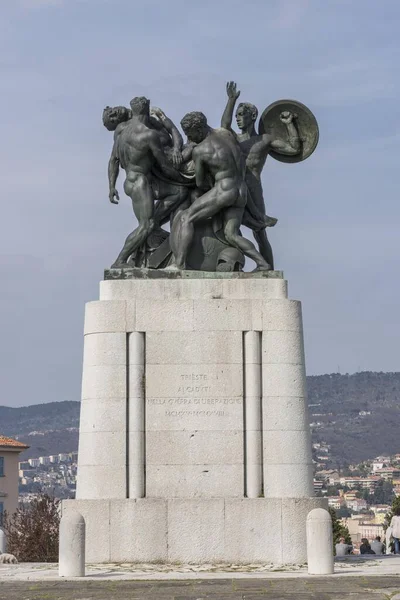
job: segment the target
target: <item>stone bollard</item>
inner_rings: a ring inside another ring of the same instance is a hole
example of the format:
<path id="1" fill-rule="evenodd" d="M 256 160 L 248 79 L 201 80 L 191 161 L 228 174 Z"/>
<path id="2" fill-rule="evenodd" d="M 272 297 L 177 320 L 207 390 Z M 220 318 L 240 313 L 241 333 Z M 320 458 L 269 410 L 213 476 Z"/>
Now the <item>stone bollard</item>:
<path id="1" fill-rule="evenodd" d="M 5 553 L 6 553 L 6 535 L 2 528 L 0 528 L 0 554 Z"/>
<path id="2" fill-rule="evenodd" d="M 307 522 L 306 526 L 307 532 L 307 549 L 308 573 L 316 575 L 333 574 L 334 570 L 332 521 L 328 511 L 321 508 L 317 508 L 310 511 L 307 517 Z"/>
<path id="3" fill-rule="evenodd" d="M 60 523 L 59 550 L 59 577 L 85 577 L 85 521 L 82 515 L 75 511 L 71 511 L 62 516 Z"/>

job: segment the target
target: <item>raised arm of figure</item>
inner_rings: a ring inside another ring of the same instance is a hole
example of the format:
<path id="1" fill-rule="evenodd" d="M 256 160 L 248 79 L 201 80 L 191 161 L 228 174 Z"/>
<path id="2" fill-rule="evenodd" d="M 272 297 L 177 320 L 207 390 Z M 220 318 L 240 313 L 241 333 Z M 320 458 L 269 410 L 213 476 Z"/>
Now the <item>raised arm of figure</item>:
<path id="1" fill-rule="evenodd" d="M 152 115 L 156 116 L 159 120 L 162 125 L 171 136 L 173 143 L 173 152 L 172 157 L 174 166 L 179 167 L 183 160 L 181 152 L 183 143 L 183 139 L 179 131 L 171 119 L 167 117 L 165 113 L 161 109 L 156 107 L 152 107 L 151 111 Z"/>
<path id="2" fill-rule="evenodd" d="M 236 102 L 241 92 L 238 90 L 235 82 L 230 81 L 226 85 L 226 91 L 228 96 L 228 100 L 223 114 L 221 120 L 221 127 L 227 129 L 231 131 L 233 129 L 231 128 L 232 122 L 233 114 Z"/>
<path id="3" fill-rule="evenodd" d="M 290 155 L 297 155 L 301 150 L 301 142 L 298 131 L 294 122 L 297 116 L 297 115 L 289 111 L 285 111 L 281 113 L 280 118 L 281 122 L 285 124 L 288 135 L 287 141 L 278 139 L 273 140 L 271 143 L 271 149 L 282 154 Z"/>

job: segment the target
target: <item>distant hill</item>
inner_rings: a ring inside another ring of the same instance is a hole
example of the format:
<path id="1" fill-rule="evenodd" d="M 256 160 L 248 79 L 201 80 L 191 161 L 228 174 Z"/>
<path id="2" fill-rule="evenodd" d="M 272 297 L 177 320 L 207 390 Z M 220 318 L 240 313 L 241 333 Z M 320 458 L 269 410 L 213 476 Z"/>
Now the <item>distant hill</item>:
<path id="1" fill-rule="evenodd" d="M 7 436 L 17 438 L 30 446 L 28 450 L 21 454 L 22 459 L 74 451 L 78 449 L 78 437 L 80 402 L 64 401 L 13 408 L 0 406 L 0 433 Z"/>
<path id="2" fill-rule="evenodd" d="M 331 456 L 333 465 L 342 465 L 357 462 L 382 454 L 392 454 L 400 452 L 400 373 L 386 373 L 364 372 L 351 375 L 330 374 L 307 377 L 310 411 L 310 419 L 313 424 L 313 441 L 324 441 L 332 445 Z M 78 444 L 79 410 L 80 403 L 69 401 L 35 405 L 21 408 L 0 407 L 0 433 L 20 439 L 30 445 L 30 449 L 22 455 L 26 458 L 77 450 Z"/>
<path id="3" fill-rule="evenodd" d="M 343 465 L 347 462 L 354 463 L 383 454 L 400 453 L 400 373 L 363 372 L 351 375 L 343 375 L 337 374 L 307 377 L 309 395 L 310 417 L 312 423 L 318 422 L 323 425 L 313 428 L 313 441 L 323 440 L 332 445 L 332 456 L 336 464 Z"/>

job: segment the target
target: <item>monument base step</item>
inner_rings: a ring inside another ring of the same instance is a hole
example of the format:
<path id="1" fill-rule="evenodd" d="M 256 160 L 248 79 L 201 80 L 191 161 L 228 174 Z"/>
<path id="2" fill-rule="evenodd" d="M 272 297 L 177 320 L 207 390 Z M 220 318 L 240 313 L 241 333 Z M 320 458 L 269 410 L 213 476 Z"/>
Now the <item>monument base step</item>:
<path id="1" fill-rule="evenodd" d="M 301 564 L 306 562 L 306 518 L 309 511 L 315 508 L 327 508 L 327 500 L 320 498 L 226 498 L 204 499 L 200 498 L 180 499 L 145 498 L 141 499 L 67 500 L 62 502 L 62 512 L 77 511 L 84 516 L 86 524 L 86 561 L 90 563 L 125 562 L 136 563 L 232 563 L 239 564 L 270 563 L 278 565 L 289 564 Z"/>

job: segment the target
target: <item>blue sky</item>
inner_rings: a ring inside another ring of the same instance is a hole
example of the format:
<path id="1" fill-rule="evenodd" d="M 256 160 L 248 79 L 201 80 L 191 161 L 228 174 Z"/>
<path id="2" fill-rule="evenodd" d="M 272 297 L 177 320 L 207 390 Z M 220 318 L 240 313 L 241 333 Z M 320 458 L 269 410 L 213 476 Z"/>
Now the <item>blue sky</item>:
<path id="1" fill-rule="evenodd" d="M 129 199 L 122 195 L 119 207 L 109 204 L 106 171 L 112 136 L 102 127 L 101 114 L 105 105 L 127 104 L 133 96 L 145 94 L 178 124 L 185 111 L 202 110 L 212 125 L 218 125 L 225 102 L 225 81 L 237 80 L 242 100 L 255 103 L 261 110 L 279 98 L 292 97 L 310 106 L 320 124 L 320 143 L 314 155 L 304 163 L 289 166 L 269 159 L 262 175 L 268 212 L 280 219 L 271 236 L 278 268 L 285 271 L 291 296 L 303 301 L 308 374 L 364 370 L 399 371 L 398 265 L 399 243 L 399 111 L 400 5 L 398 0 L 212 0 L 145 0 L 19 0 L 1 1 L 0 44 L 2 134 L 0 140 L 2 211 L 0 245 L 1 391 L 0 404 L 15 406 L 50 401 L 79 399 L 84 302 L 98 298 L 98 284 L 104 268 L 113 261 L 134 222 Z"/>

